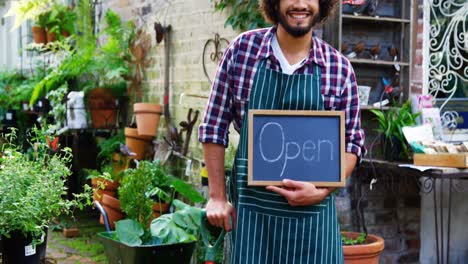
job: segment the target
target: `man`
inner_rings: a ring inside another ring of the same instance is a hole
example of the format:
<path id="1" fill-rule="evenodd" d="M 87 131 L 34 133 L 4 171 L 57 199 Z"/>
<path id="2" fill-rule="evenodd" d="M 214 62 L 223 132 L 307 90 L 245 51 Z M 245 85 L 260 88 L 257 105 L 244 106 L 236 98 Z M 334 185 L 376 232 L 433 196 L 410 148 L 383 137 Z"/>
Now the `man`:
<path id="1" fill-rule="evenodd" d="M 334 201 L 333 188 L 319 188 L 308 182 L 284 180 L 282 186 L 255 187 L 247 186 L 247 137 L 248 118 L 244 118 L 249 109 L 330 110 L 344 110 L 346 117 L 346 142 L 345 169 L 346 175 L 350 175 L 356 163 L 364 154 L 364 135 L 360 125 L 360 115 L 356 79 L 350 63 L 344 56 L 327 44 L 313 35 L 313 27 L 327 19 L 335 4 L 333 0 L 260 0 L 260 7 L 266 19 L 274 24 L 273 28 L 255 30 L 243 33 L 232 42 L 225 52 L 214 81 L 204 119 L 199 129 L 199 140 L 203 143 L 204 155 L 209 179 L 210 197 L 206 207 L 208 220 L 213 225 L 232 231 L 233 245 L 231 263 L 342 263 L 343 259 L 339 229 Z M 228 128 L 231 121 L 240 133 L 240 139 L 229 188 L 230 201 L 226 197 L 224 166 L 224 149 L 228 144 Z"/>

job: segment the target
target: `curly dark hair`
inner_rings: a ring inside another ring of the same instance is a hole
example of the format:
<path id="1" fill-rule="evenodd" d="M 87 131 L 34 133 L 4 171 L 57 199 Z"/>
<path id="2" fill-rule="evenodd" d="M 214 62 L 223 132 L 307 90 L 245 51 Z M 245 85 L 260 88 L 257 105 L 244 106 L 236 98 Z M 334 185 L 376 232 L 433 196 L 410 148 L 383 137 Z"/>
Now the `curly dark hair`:
<path id="1" fill-rule="evenodd" d="M 279 20 L 278 15 L 279 4 L 280 0 L 259 0 L 259 8 L 262 14 L 266 21 L 274 24 L 278 24 Z M 317 24 L 324 22 L 332 13 L 338 1 L 336 0 L 319 0 L 319 18 Z"/>

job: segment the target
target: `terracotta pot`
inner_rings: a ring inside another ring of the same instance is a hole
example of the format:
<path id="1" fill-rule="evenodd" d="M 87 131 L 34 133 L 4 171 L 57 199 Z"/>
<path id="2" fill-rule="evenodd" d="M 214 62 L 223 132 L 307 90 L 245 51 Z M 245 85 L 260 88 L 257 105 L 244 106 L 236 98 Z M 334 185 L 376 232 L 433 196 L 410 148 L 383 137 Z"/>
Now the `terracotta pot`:
<path id="1" fill-rule="evenodd" d="M 366 244 L 354 245 L 343 245 L 343 251 L 345 264 L 378 264 L 380 255 L 384 248 L 384 239 L 378 236 L 368 234 Z M 352 238 L 357 238 L 360 233 L 354 232 L 341 232 L 345 237 Z"/>
<path id="2" fill-rule="evenodd" d="M 104 194 L 102 200 L 102 205 L 108 215 L 109 223 L 111 229 L 115 229 L 115 222 L 116 222 L 124 218 L 125 216 L 121 209 L 120 202 L 119 200 L 111 196 Z M 100 219 L 100 224 L 104 224 L 103 216 L 101 214 Z"/>
<path id="3" fill-rule="evenodd" d="M 121 185 L 118 181 L 114 181 L 112 182 L 108 180 L 105 180 L 101 178 L 93 178 L 91 181 L 93 189 L 93 199 L 99 201 L 101 204 L 103 195 L 106 194 L 113 197 L 116 197 L 117 192 L 117 188 Z M 105 185 L 104 189 L 99 188 L 99 186 L 101 181 Z"/>
<path id="4" fill-rule="evenodd" d="M 32 32 L 33 38 L 35 43 L 40 44 L 40 43 L 45 44 L 47 43 L 47 34 L 45 28 L 38 26 L 32 26 Z"/>
<path id="5" fill-rule="evenodd" d="M 136 120 L 138 132 L 139 135 L 148 136 L 152 137 L 156 136 L 159 123 L 160 117 L 162 113 L 162 107 L 160 104 L 144 103 L 136 103 L 133 105 L 134 109 L 134 113 L 136 117 Z"/>
<path id="6" fill-rule="evenodd" d="M 112 168 L 115 175 L 116 175 L 125 170 L 129 167 L 129 165 L 130 159 L 125 157 L 121 154 L 116 152 L 112 154 Z"/>
<path id="7" fill-rule="evenodd" d="M 154 218 L 157 218 L 163 214 L 164 214 L 169 212 L 170 204 L 171 203 L 160 203 L 158 202 L 154 204 L 152 208 L 153 210 L 153 214 Z"/>
<path id="8" fill-rule="evenodd" d="M 77 237 L 81 234 L 80 233 L 78 228 L 63 228 L 62 232 L 64 236 L 64 237 L 69 238 Z"/>
<path id="9" fill-rule="evenodd" d="M 138 135 L 137 129 L 133 128 L 126 127 L 124 131 L 126 139 L 126 144 L 132 152 L 136 153 L 135 159 L 140 160 L 144 158 L 146 152 L 146 148 L 151 146 L 152 138 L 153 137 Z"/>
<path id="10" fill-rule="evenodd" d="M 117 109 L 116 98 L 114 97 L 109 89 L 101 88 L 95 88 L 89 92 L 87 97 L 88 101 L 88 106 L 90 111 L 92 123 L 94 128 L 112 128 L 116 126 L 117 114 Z"/>
<path id="11" fill-rule="evenodd" d="M 55 32 L 47 32 L 47 41 L 48 43 L 56 41 L 57 38 Z"/>

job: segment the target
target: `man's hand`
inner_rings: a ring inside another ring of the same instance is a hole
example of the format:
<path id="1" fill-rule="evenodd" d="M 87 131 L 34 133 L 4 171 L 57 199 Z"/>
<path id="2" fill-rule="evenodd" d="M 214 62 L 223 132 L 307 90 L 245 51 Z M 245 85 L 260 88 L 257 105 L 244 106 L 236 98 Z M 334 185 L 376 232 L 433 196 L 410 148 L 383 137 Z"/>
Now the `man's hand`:
<path id="1" fill-rule="evenodd" d="M 211 225 L 223 228 L 228 232 L 232 229 L 230 220 L 232 216 L 234 226 L 236 222 L 236 216 L 235 211 L 231 204 L 224 199 L 216 199 L 210 198 L 206 206 L 206 212 L 208 220 Z"/>
<path id="2" fill-rule="evenodd" d="M 281 195 L 286 198 L 291 206 L 306 206 L 318 204 L 322 202 L 335 188 L 317 188 L 314 184 L 307 182 L 295 181 L 286 179 L 282 181 L 283 185 L 282 187 L 274 186 L 267 186 L 266 189 L 277 193 Z"/>

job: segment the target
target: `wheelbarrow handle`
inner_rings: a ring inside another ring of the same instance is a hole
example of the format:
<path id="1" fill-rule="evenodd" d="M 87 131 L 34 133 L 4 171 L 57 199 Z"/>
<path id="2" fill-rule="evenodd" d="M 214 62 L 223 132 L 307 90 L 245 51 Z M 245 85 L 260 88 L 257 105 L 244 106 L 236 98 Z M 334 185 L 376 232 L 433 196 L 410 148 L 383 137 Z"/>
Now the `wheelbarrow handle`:
<path id="1" fill-rule="evenodd" d="M 100 212 L 102 215 L 104 220 L 105 228 L 108 233 L 111 232 L 108 216 L 106 211 L 98 201 L 94 201 L 94 203 L 96 207 Z"/>
<path id="2" fill-rule="evenodd" d="M 210 244 L 209 239 L 209 231 L 207 228 L 206 224 L 209 224 L 206 213 L 206 210 L 203 210 L 201 216 L 201 230 L 202 240 L 206 248 L 205 259 L 205 264 L 215 264 L 216 254 L 220 245 L 221 245 L 224 239 L 224 237 L 226 233 L 224 229 L 222 229 L 217 239 L 213 245 Z"/>

